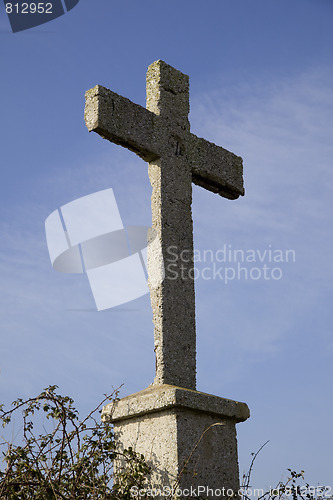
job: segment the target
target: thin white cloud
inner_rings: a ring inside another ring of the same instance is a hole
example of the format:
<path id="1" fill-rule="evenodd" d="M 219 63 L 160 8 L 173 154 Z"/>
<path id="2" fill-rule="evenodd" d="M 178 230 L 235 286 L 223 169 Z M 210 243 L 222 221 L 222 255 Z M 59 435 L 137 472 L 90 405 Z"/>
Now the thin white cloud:
<path id="1" fill-rule="evenodd" d="M 213 301 L 218 312 L 218 303 L 226 299 L 228 293 L 233 299 L 228 312 L 233 319 L 233 332 L 244 351 L 273 352 L 277 350 L 282 339 L 288 336 L 291 324 L 298 333 L 297 322 L 299 317 L 313 314 L 324 298 L 331 290 L 331 263 L 332 233 L 328 229 L 332 224 L 331 196 L 333 184 L 331 162 L 333 147 L 329 132 L 332 128 L 333 105 L 332 75 L 326 71 L 318 71 L 261 86 L 253 91 L 244 84 L 231 96 L 217 90 L 192 98 L 192 123 L 196 133 L 243 156 L 246 193 L 245 198 L 232 202 L 220 198 L 204 191 L 200 188 L 194 188 L 194 228 L 197 247 L 218 249 L 225 243 L 241 249 L 266 249 L 269 244 L 280 250 L 295 249 L 297 262 L 285 267 L 282 283 L 256 283 L 251 288 L 251 293 L 262 306 L 257 318 L 251 317 L 251 322 L 247 321 L 248 308 L 246 302 L 247 287 L 245 283 L 238 283 L 237 293 L 230 285 L 228 290 L 223 290 L 218 282 L 212 283 L 210 289 L 198 283 L 198 301 Z M 208 317 L 212 318 L 214 308 L 210 307 Z M 268 308 L 270 315 L 262 314 Z M 222 297 L 214 300 L 213 295 Z"/>

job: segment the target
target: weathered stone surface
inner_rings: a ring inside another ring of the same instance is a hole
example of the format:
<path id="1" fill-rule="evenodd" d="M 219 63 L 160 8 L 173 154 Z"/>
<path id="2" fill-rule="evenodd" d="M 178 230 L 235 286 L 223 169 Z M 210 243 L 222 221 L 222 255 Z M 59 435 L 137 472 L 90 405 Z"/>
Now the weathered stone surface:
<path id="1" fill-rule="evenodd" d="M 235 199 L 244 193 L 242 173 L 242 159 L 226 150 L 191 134 L 188 118 L 189 108 L 189 77 L 161 61 L 155 61 L 147 70 L 147 110 L 103 87 L 97 86 L 86 93 L 85 119 L 89 130 L 99 133 L 102 137 L 131 150 L 149 163 L 148 173 L 152 187 L 152 225 L 157 234 L 160 250 L 149 246 L 148 267 L 155 336 L 156 370 L 155 383 L 175 385 L 192 389 L 196 388 L 196 354 L 195 303 L 193 273 L 193 228 L 191 208 L 192 196 L 192 182 L 230 199 Z M 161 260 L 164 265 L 165 277 L 161 284 L 157 286 L 161 273 Z M 181 260 L 180 255 L 190 256 L 187 260 Z M 175 263 L 175 250 L 179 258 Z"/>
<path id="2" fill-rule="evenodd" d="M 98 85 L 86 93 L 85 119 L 88 129 L 115 143 L 128 148 L 149 163 L 148 171 L 152 189 L 152 225 L 155 239 L 148 252 L 148 274 L 155 329 L 156 376 L 153 385 L 143 391 L 124 398 L 112 406 L 106 406 L 103 411 L 103 418 L 114 423 L 115 435 L 118 451 L 130 447 L 143 454 L 153 467 L 149 485 L 153 488 L 178 486 L 183 489 L 203 487 L 211 490 L 196 492 L 204 498 L 231 497 L 229 489 L 237 494 L 239 479 L 235 423 L 245 421 L 249 416 L 248 405 L 195 391 L 196 381 L 196 345 L 194 284 L 192 271 L 193 265 L 193 228 L 191 208 L 192 196 L 192 182 L 229 199 L 235 199 L 244 194 L 242 171 L 242 158 L 191 133 L 188 119 L 189 107 L 189 78 L 162 61 L 157 61 L 148 67 L 147 80 L 147 110 Z M 115 465 L 115 473 L 120 470 L 123 464 L 119 460 Z M 191 454 L 191 461 L 184 472 L 184 466 Z M 151 497 L 166 498 L 155 493 Z"/>
<path id="3" fill-rule="evenodd" d="M 188 160 L 192 167 L 193 182 L 209 190 L 229 199 L 235 199 L 244 194 L 244 189 L 242 179 L 243 167 L 242 162 L 242 158 L 230 152 L 225 149 L 192 134 L 189 144 Z"/>
<path id="4" fill-rule="evenodd" d="M 144 108 L 131 102 L 130 100 L 119 95 L 101 86 L 98 85 L 86 92 L 86 96 L 85 119 L 88 130 L 96 132 L 104 138 L 110 141 L 125 147 L 134 152 L 146 161 L 150 161 L 158 156 L 158 146 L 155 142 L 154 131 L 154 115 L 150 113 Z"/>
<path id="5" fill-rule="evenodd" d="M 168 409 L 175 408 L 190 409 L 194 411 L 203 412 L 214 415 L 223 415 L 224 418 L 229 418 L 236 422 L 245 421 L 250 415 L 248 407 L 245 403 L 238 402 L 231 400 L 200 392 L 170 385 L 164 384 L 159 386 L 152 385 L 142 391 L 133 394 L 123 398 L 114 405 L 113 403 L 104 407 L 102 417 L 107 421 L 114 421 L 123 420 L 146 414 L 153 413 Z"/>
<path id="6" fill-rule="evenodd" d="M 140 392 L 124 398 L 115 404 L 106 406 L 103 411 L 102 418 L 114 423 L 115 436 L 122 449 L 131 447 L 137 452 L 143 454 L 152 468 L 152 472 L 148 479 L 147 487 L 158 490 L 164 487 L 174 487 L 180 476 L 179 486 L 182 490 L 202 486 L 210 489 L 214 492 L 205 492 L 201 497 L 218 498 L 230 496 L 230 494 L 220 495 L 218 490 L 224 488 L 237 492 L 239 488 L 239 477 L 235 423 L 248 419 L 250 413 L 246 404 L 217 397 L 195 391 L 167 385 L 152 386 Z M 116 472 L 124 465 L 121 460 L 116 463 Z M 180 475 L 191 454 L 191 458 L 186 467 L 186 473 Z"/>

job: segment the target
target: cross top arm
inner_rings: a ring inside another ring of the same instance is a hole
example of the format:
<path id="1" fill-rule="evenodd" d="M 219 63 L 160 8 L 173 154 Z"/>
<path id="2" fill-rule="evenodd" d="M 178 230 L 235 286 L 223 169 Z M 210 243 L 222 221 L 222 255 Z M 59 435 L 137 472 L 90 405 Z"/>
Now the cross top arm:
<path id="1" fill-rule="evenodd" d="M 168 147 L 174 148 L 172 154 L 182 156 L 191 169 L 193 182 L 228 199 L 235 199 L 244 195 L 242 158 L 225 149 L 195 135 L 190 132 L 190 126 L 187 118 L 189 110 L 189 89 L 188 76 L 173 68 L 162 61 L 157 61 L 148 68 L 147 79 L 147 109 L 103 87 L 98 85 L 86 92 L 85 120 L 89 131 L 94 131 L 109 141 L 122 146 L 134 152 L 146 162 L 151 162 L 164 155 Z"/>
<path id="2" fill-rule="evenodd" d="M 242 158 L 229 151 L 206 140 L 191 134 L 188 156 L 188 160 L 191 165 L 192 173 L 192 181 L 196 184 L 206 189 L 229 199 L 236 199 L 241 195 L 242 197 L 245 193 L 243 182 L 243 162 Z"/>
<path id="3" fill-rule="evenodd" d="M 101 137 L 126 148 L 135 153 L 147 162 L 153 161 L 159 157 L 157 141 L 154 135 L 154 114 L 148 110 L 140 106 L 102 86 L 97 85 L 86 92 L 85 120 L 88 130 L 98 133 Z"/>

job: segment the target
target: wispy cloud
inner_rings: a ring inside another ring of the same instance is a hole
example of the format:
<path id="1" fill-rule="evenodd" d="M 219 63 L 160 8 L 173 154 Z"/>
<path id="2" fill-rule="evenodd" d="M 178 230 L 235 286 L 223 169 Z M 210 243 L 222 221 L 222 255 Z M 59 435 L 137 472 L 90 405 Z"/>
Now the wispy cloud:
<path id="1" fill-rule="evenodd" d="M 223 291 L 219 282 L 212 283 L 210 289 L 198 283 L 198 301 L 207 299 L 207 304 L 213 300 L 216 312 L 225 300 L 230 301 L 227 320 L 233 317 L 232 335 L 236 337 L 244 351 L 274 352 L 280 345 L 283 338 L 290 334 L 290 325 L 294 325 L 294 334 L 300 334 L 296 324 L 302 314 L 306 317 L 314 314 L 331 287 L 331 261 L 332 235 L 328 228 L 332 226 L 331 196 L 333 184 L 331 161 L 333 150 L 331 138 L 333 108 L 332 73 L 319 70 L 278 82 L 270 82 L 250 89 L 244 84 L 227 96 L 220 88 L 192 98 L 192 125 L 196 133 L 243 156 L 246 197 L 235 202 L 225 201 L 199 188 L 194 188 L 194 204 L 195 238 L 197 247 L 219 249 L 225 242 L 239 249 L 265 249 L 270 245 L 281 250 L 294 249 L 296 253 L 296 263 L 285 267 L 283 280 L 278 283 L 252 283 L 249 297 L 249 286 L 241 282 Z M 256 311 L 256 317 L 250 314 L 250 306 Z M 210 319 L 214 308 L 208 305 Z"/>

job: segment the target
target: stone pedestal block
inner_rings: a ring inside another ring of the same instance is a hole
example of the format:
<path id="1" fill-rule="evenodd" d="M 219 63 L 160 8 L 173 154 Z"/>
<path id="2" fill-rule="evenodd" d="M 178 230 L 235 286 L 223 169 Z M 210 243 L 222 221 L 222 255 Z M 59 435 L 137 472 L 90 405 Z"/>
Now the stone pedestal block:
<path id="1" fill-rule="evenodd" d="M 235 424 L 249 418 L 249 410 L 246 404 L 175 386 L 163 384 L 164 385 L 153 385 L 142 391 L 124 398 L 115 404 L 106 406 L 103 410 L 103 419 L 113 422 L 117 447 L 120 451 L 129 447 L 144 456 L 152 468 L 147 487 L 155 498 L 165 498 L 169 489 L 178 489 L 187 497 L 218 498 L 229 497 L 232 492 L 237 493 L 239 488 L 239 475 L 236 432 Z M 119 462 L 115 467 L 115 474 L 121 465 Z"/>

